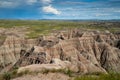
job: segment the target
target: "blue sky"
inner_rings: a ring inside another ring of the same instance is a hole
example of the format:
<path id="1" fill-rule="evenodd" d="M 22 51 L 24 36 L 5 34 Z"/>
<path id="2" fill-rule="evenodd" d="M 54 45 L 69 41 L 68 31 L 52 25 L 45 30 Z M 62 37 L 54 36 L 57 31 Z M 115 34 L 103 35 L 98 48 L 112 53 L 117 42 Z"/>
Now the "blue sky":
<path id="1" fill-rule="evenodd" d="M 0 0 L 0 19 L 120 19 L 120 0 Z"/>

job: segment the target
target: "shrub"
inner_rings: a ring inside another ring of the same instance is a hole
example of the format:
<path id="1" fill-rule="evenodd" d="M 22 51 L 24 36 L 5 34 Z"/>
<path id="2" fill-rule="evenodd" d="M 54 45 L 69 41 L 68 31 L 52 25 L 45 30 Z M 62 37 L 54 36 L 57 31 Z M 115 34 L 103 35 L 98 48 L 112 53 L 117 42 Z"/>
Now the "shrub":
<path id="1" fill-rule="evenodd" d="M 22 75 L 30 74 L 29 70 L 25 70 L 25 71 L 17 74 L 17 77 L 24 76 Z"/>
<path id="2" fill-rule="evenodd" d="M 43 74 L 47 74 L 51 71 L 49 70 L 43 70 L 42 72 Z"/>
<path id="3" fill-rule="evenodd" d="M 68 69 L 69 70 L 65 70 L 64 73 L 68 75 L 70 77 L 72 77 L 72 73 L 74 73 L 72 71 Z"/>
<path id="4" fill-rule="evenodd" d="M 10 80 L 11 78 L 11 74 L 6 72 L 6 73 L 3 74 L 3 79 L 6 80 Z"/>

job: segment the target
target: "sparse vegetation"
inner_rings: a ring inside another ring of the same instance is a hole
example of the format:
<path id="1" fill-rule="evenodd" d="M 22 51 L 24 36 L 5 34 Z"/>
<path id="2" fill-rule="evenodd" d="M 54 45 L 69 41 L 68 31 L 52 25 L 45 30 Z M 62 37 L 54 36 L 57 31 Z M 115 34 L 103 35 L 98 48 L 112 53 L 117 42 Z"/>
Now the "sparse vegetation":
<path id="1" fill-rule="evenodd" d="M 6 38 L 6 36 L 0 36 L 0 45 L 2 45 Z"/>
<path id="2" fill-rule="evenodd" d="M 73 72 L 72 71 L 68 69 L 69 70 L 65 70 L 64 73 L 68 75 L 70 77 L 72 77 Z"/>
<path id="3" fill-rule="evenodd" d="M 10 80 L 14 78 L 22 76 L 28 74 L 33 74 L 27 70 L 23 72 L 19 73 L 17 73 L 17 69 L 16 69 L 14 70 L 13 70 L 9 72 L 5 72 L 5 73 L 0 75 L 0 80 Z"/>
<path id="4" fill-rule="evenodd" d="M 99 21 L 94 22 L 96 21 L 61 21 L 57 20 L 59 21 L 55 20 L 57 21 L 53 20 L 0 20 L 0 27 L 5 28 L 21 27 L 26 27 L 29 29 L 26 31 L 31 32 L 27 34 L 28 38 L 35 38 L 39 36 L 41 34 L 45 34 L 43 35 L 47 34 L 53 30 L 59 30 L 67 28 L 67 29 L 70 28 L 78 28 L 91 29 L 104 30 L 108 30 L 112 32 L 120 31 L 120 22 L 103 21 L 97 22 Z"/>
<path id="5" fill-rule="evenodd" d="M 24 75 L 28 75 L 26 74 L 31 75 L 38 74 L 39 73 L 48 74 L 49 72 L 54 73 L 62 73 L 69 76 L 70 77 L 74 78 L 74 80 L 120 80 L 120 74 L 118 73 L 112 73 L 106 74 L 100 73 L 96 73 L 83 75 L 79 75 L 73 76 L 74 72 L 73 72 L 69 70 L 63 70 L 59 69 L 61 70 L 44 70 L 41 72 L 30 72 L 27 70 L 23 72 L 19 73 L 17 73 L 17 70 L 15 70 L 11 72 L 5 73 L 2 75 L 0 75 L 0 80 L 10 80 L 14 78 L 23 76 Z"/>
<path id="6" fill-rule="evenodd" d="M 73 80 L 120 80 L 120 74 L 118 73 L 109 73 L 111 74 L 107 74 L 93 75 L 86 75 L 78 77 L 77 77 Z"/>
<path id="7" fill-rule="evenodd" d="M 44 70 L 40 73 L 47 74 L 50 72 L 55 73 L 57 72 L 58 73 L 63 73 L 69 76 L 70 78 L 72 76 L 73 72 L 71 70 L 67 69 L 60 69 L 56 70 L 55 69 L 51 70 Z"/>
<path id="8" fill-rule="evenodd" d="M 58 30 L 71 28 L 69 29 L 74 28 L 90 29 L 95 30 L 93 29 L 101 30 L 108 30 L 112 32 L 119 32 L 120 30 L 120 22 L 93 22 L 85 21 L 87 22 L 80 21 L 82 22 L 78 21 L 49 21 L 45 20 L 47 21 L 42 20 L 42 21 L 40 20 L 36 21 L 32 21 L 16 20 L 0 20 L 0 28 L 5 28 L 22 27 L 26 27 L 28 32 L 31 32 L 27 34 L 28 38 L 35 38 L 42 34 L 44 34 L 44 35 L 49 33 L 53 30 Z M 19 73 L 17 73 L 18 66 L 17 68 L 16 66 L 13 70 L 7 73 L 5 73 L 1 75 L 0 76 L 0 80 L 11 80 L 9 79 L 14 78 L 22 76 L 28 74 L 37 74 L 39 73 L 48 74 L 49 72 L 54 73 L 62 73 L 69 76 L 69 77 L 73 77 L 74 72 L 73 72 L 70 70 L 69 69 L 67 70 L 62 69 L 58 70 L 44 70 L 41 72 L 32 72 L 26 71 Z M 107 74 L 97 73 L 90 73 L 92 74 L 87 74 L 82 76 L 76 75 L 79 77 L 75 77 L 75 79 L 73 80 L 120 80 L 120 74 L 114 73 Z M 5 40 L 6 37 L 2 35 L 0 37 L 0 42 Z"/>
<path id="9" fill-rule="evenodd" d="M 10 80 L 11 78 L 11 74 L 6 72 L 6 74 L 5 72 L 3 76 L 4 80 Z"/>

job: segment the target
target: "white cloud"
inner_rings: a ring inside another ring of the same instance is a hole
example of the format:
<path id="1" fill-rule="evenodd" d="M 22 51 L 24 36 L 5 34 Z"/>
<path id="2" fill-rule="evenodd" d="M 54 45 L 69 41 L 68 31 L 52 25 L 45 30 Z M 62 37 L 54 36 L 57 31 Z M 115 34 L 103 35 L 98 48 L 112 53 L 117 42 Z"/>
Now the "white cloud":
<path id="1" fill-rule="evenodd" d="M 0 1 L 0 7 L 7 8 L 13 7 L 17 6 L 17 3 L 8 1 Z"/>
<path id="2" fill-rule="evenodd" d="M 55 8 L 51 6 L 53 5 L 51 4 L 53 0 L 40 0 L 43 4 L 42 10 L 44 11 L 42 12 L 49 13 L 57 15 L 61 14 L 62 13 Z M 46 7 L 46 5 L 47 5 L 47 6 Z"/>
<path id="3" fill-rule="evenodd" d="M 94 15 L 98 17 L 101 16 L 107 16 L 112 14 L 102 13 L 97 13 Z"/>
<path id="4" fill-rule="evenodd" d="M 37 0 L 26 0 L 27 4 L 31 5 L 37 2 Z"/>
<path id="5" fill-rule="evenodd" d="M 79 2 L 73 1 L 63 1 L 65 2 L 60 2 L 60 4 L 77 4 L 75 5 L 80 4 L 78 5 L 90 4 L 88 2 L 84 2 L 78 1 Z"/>
<path id="6" fill-rule="evenodd" d="M 120 13 L 120 10 L 114 10 L 114 12 L 116 12 Z"/>
<path id="7" fill-rule="evenodd" d="M 52 0 L 41 0 L 43 4 L 48 4 L 52 2 Z"/>
<path id="8" fill-rule="evenodd" d="M 49 13 L 55 14 L 58 15 L 62 13 L 50 5 L 48 6 L 44 6 L 42 9 L 44 12 Z"/>
<path id="9" fill-rule="evenodd" d="M 10 1 L 6 0 L 7 1 L 3 0 L 0 0 L 0 7 L 5 8 L 14 8 L 21 5 L 26 5 L 26 4 L 30 5 L 31 5 L 37 2 L 39 0 L 24 0 L 26 1 L 18 0 L 8 0 Z M 24 4 L 24 3 L 25 3 L 25 4 Z"/>

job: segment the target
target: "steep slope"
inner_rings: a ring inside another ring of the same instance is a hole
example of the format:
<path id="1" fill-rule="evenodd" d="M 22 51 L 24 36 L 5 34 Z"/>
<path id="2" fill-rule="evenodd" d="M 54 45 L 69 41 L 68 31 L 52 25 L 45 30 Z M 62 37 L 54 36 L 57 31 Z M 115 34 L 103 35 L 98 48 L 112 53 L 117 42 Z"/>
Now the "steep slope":
<path id="1" fill-rule="evenodd" d="M 67 68 L 74 72 L 78 72 L 82 74 L 98 72 L 101 72 L 106 73 L 110 71 L 119 72 L 120 70 L 120 61 L 119 63 L 120 57 L 120 48 L 119 50 L 120 44 L 120 34 L 116 33 L 117 34 L 108 33 L 108 32 L 90 31 L 85 31 L 77 29 L 73 29 L 73 30 L 60 31 L 51 35 L 47 36 L 43 36 L 38 39 L 38 41 L 37 45 L 33 46 L 31 49 L 31 50 L 23 52 L 21 55 L 20 59 L 18 60 L 14 66 L 21 67 L 22 67 L 23 70 L 19 69 L 18 72 L 23 71 L 27 69 L 26 67 L 29 67 L 29 65 L 39 64 L 39 66 L 46 65 L 44 66 L 45 68 L 50 64 L 52 66 L 51 64 L 58 64 L 53 61 L 56 58 L 61 60 L 62 61 L 66 61 L 70 62 L 69 67 L 67 65 L 66 68 Z M 28 69 L 31 70 L 33 68 L 31 67 Z M 59 63 L 59 65 L 64 65 L 61 63 Z M 25 68 L 24 67 L 25 65 Z M 36 67 L 37 69 L 37 66 Z"/>
<path id="2" fill-rule="evenodd" d="M 25 51 L 29 50 L 32 46 L 36 44 L 36 40 L 34 39 L 25 39 L 24 36 L 25 38 L 24 28 L 17 29 L 15 28 L 11 28 L 9 29 L 0 29 L 0 37 L 1 35 L 0 42 L 1 42 L 0 47 L 0 73 L 7 71 L 13 66 L 20 57 L 20 55 L 21 51 Z"/>
<path id="3" fill-rule="evenodd" d="M 24 50 L 26 51 L 30 49 L 30 47 L 31 47 L 35 44 L 35 40 L 28 40 L 17 37 L 12 36 L 8 36 L 10 37 L 7 37 L 3 44 L 0 48 L 0 66 L 1 70 L 7 66 L 15 64 L 16 62 L 20 57 L 20 52 Z"/>

